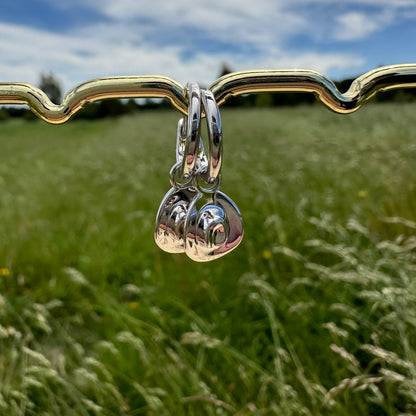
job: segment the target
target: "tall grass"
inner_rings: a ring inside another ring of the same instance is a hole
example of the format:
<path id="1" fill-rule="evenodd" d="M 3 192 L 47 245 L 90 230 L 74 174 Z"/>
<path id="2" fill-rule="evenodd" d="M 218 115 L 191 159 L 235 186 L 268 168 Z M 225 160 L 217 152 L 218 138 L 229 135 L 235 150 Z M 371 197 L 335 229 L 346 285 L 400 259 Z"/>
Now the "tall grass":
<path id="1" fill-rule="evenodd" d="M 414 108 L 410 105 L 371 105 L 350 116 L 335 115 L 318 106 L 274 110 L 223 110 L 224 162 L 222 190 L 233 198 L 242 212 L 246 231 L 242 245 L 222 259 L 206 264 L 195 264 L 184 256 L 162 253 L 153 242 L 153 224 L 158 204 L 169 187 L 168 173 L 174 159 L 177 112 L 140 113 L 136 116 L 90 123 L 78 121 L 52 127 L 41 122 L 6 122 L 0 130 L 0 414 L 17 415 L 180 415 L 407 415 L 416 414 L 416 210 L 415 186 L 416 134 L 412 124 Z"/>

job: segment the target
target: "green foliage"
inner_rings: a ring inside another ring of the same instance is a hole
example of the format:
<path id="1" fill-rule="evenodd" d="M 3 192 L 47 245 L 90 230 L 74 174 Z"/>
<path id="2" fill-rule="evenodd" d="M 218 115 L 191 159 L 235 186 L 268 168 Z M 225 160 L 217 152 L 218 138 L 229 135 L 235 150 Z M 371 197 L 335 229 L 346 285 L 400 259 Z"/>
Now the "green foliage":
<path id="1" fill-rule="evenodd" d="M 222 189 L 240 206 L 246 230 L 243 242 L 234 252 L 210 264 L 196 264 L 182 256 L 163 253 L 153 244 L 153 223 L 160 200 L 169 188 L 168 172 L 174 161 L 177 112 L 146 112 L 110 120 L 71 122 L 61 126 L 13 120 L 2 123 L 0 181 L 0 414 L 17 415 L 358 415 L 408 415 L 416 413 L 416 217 L 415 182 L 416 134 L 413 125 L 413 105 L 373 105 L 348 116 L 333 114 L 318 106 L 289 109 L 228 109 L 223 111 L 225 158 Z"/>
<path id="2" fill-rule="evenodd" d="M 9 119 L 10 117 L 9 113 L 3 108 L 1 108 L 0 111 L 0 121 L 5 121 Z"/>

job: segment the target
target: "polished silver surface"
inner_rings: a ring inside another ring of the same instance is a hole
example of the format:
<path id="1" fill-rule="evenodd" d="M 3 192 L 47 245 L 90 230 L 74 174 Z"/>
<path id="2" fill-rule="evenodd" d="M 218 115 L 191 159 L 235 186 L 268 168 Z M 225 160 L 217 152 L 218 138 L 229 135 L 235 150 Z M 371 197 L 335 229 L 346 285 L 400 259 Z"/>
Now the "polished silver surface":
<path id="1" fill-rule="evenodd" d="M 202 262 L 214 260 L 223 256 L 236 248 L 243 238 L 243 224 L 241 215 L 237 207 L 231 199 L 223 193 L 218 191 L 208 195 L 204 194 L 199 194 L 193 201 L 188 210 L 185 226 L 186 234 L 186 253 L 193 261 Z"/>
<path id="2" fill-rule="evenodd" d="M 185 224 L 190 207 L 195 198 L 201 194 L 195 188 L 191 187 L 178 188 L 171 188 L 165 196 L 161 203 L 156 217 L 155 234 L 155 243 L 163 250 L 170 253 L 179 253 L 185 251 Z"/>
<path id="3" fill-rule="evenodd" d="M 201 103 L 201 91 L 197 83 L 193 82 L 187 83 L 187 96 L 189 101 L 188 112 L 187 116 L 185 116 L 180 133 L 180 137 L 183 138 L 184 143 L 183 150 L 182 165 L 181 178 L 187 178 L 192 176 L 197 159 L 197 153 L 199 148 L 200 138 Z"/>
<path id="4" fill-rule="evenodd" d="M 201 96 L 201 97 L 206 119 L 209 144 L 209 158 L 207 170 L 203 175 L 204 181 L 208 184 L 214 184 L 221 171 L 223 147 L 223 140 L 221 118 L 219 108 L 212 92 L 203 90 Z"/>
<path id="5" fill-rule="evenodd" d="M 187 137 L 185 131 L 186 117 L 184 117 L 179 120 L 177 130 L 176 157 L 175 176 L 177 175 L 181 179 L 183 184 L 193 180 L 191 175 L 184 176 L 183 169 L 183 161 L 185 153 L 190 153 L 187 144 Z M 208 167 L 208 159 L 205 152 L 203 142 L 200 137 L 198 140 L 198 149 L 196 153 L 196 158 L 195 162 L 194 167 L 195 172 L 206 171 Z"/>

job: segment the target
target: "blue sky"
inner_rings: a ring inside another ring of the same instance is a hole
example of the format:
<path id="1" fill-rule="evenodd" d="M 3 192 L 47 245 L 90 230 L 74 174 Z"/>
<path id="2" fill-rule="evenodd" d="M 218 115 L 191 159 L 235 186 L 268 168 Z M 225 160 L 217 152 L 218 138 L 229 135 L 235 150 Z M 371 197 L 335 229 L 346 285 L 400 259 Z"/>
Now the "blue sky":
<path id="1" fill-rule="evenodd" d="M 225 63 L 234 70 L 282 68 L 303 68 L 314 69 L 335 80 L 359 75 L 378 66 L 400 63 L 416 63 L 416 0 L 212 0 L 208 1 L 116 0 L 2 0 L 2 10 L 0 14 L 0 81 L 20 81 L 38 84 L 41 72 L 52 72 L 61 80 L 65 91 L 86 80 L 98 77 L 116 75 L 156 74 L 169 76 L 183 83 L 192 80 L 207 84 L 217 78 L 221 65 Z"/>

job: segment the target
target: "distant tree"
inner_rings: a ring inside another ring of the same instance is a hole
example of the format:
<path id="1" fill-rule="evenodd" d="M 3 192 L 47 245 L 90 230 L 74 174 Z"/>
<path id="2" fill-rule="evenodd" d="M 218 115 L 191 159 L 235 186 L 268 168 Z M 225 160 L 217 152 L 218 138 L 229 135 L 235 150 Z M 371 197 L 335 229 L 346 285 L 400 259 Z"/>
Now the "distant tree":
<path id="1" fill-rule="evenodd" d="M 39 88 L 44 91 L 51 101 L 55 104 L 60 104 L 62 96 L 61 84 L 57 79 L 52 73 L 46 74 L 42 73 L 40 80 Z"/>
<path id="2" fill-rule="evenodd" d="M 98 105 L 99 109 L 98 111 L 98 115 L 100 118 L 103 117 L 115 117 L 126 113 L 126 108 L 123 104 L 121 100 L 117 99 L 104 99 L 106 100 L 101 100 Z"/>
<path id="3" fill-rule="evenodd" d="M 136 111 L 140 108 L 135 99 L 129 99 L 125 104 L 125 108 L 127 113 L 132 113 Z"/>
<path id="4" fill-rule="evenodd" d="M 220 70 L 219 75 L 219 77 L 221 77 L 230 73 L 235 72 L 227 65 L 229 64 L 223 63 Z"/>

